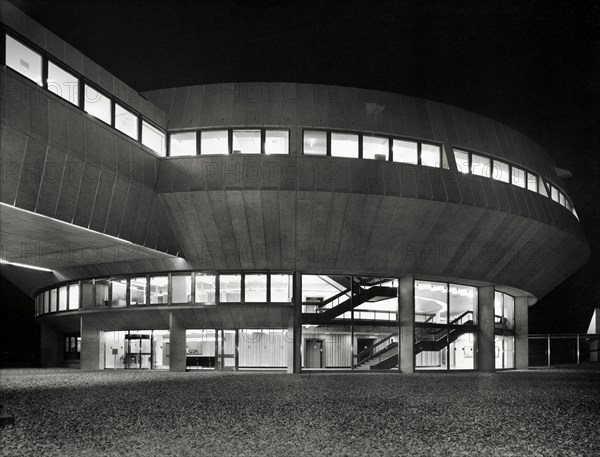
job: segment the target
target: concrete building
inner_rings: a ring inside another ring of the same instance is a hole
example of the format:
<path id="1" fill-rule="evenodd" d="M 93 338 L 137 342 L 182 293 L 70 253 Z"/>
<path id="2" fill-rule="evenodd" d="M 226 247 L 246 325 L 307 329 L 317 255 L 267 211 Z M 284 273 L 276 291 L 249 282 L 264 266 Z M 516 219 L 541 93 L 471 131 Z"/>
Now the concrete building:
<path id="1" fill-rule="evenodd" d="M 510 127 L 456 107 L 403 95 L 345 87 L 287 83 L 230 83 L 171 88 L 139 94 L 76 49 L 3 0 L 1 91 L 1 214 L 2 274 L 35 299 L 42 338 L 43 366 L 79 366 L 85 370 L 124 368 L 185 370 L 191 369 L 374 370 L 487 370 L 528 367 L 527 308 L 582 266 L 590 255 L 574 207 L 550 157 L 540 146 Z"/>

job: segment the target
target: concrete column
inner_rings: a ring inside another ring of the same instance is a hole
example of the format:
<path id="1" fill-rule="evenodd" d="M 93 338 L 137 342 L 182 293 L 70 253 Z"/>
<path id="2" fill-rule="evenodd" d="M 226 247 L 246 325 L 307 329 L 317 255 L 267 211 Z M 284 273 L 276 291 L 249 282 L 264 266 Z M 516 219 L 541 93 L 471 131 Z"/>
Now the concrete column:
<path id="1" fill-rule="evenodd" d="M 494 304 L 495 286 L 487 286 L 478 288 L 478 328 L 479 326 L 477 341 L 478 346 L 477 357 L 477 366 L 479 371 L 484 372 L 495 372 L 495 333 Z"/>
<path id="2" fill-rule="evenodd" d="M 588 334 L 600 334 L 600 308 L 596 308 L 592 316 L 592 319 L 588 328 Z M 600 359 L 600 352 L 599 354 L 600 346 L 600 340 L 596 339 L 590 342 L 590 362 L 598 362 Z"/>
<path id="3" fill-rule="evenodd" d="M 81 316 L 80 323 L 81 346 L 80 359 L 80 370 L 91 371 L 104 369 L 105 335 L 103 330 L 97 326 L 92 317 L 85 316 Z"/>
<path id="4" fill-rule="evenodd" d="M 184 372 L 186 369 L 186 328 L 174 312 L 170 312 L 170 322 L 169 371 L 176 372 Z"/>
<path id="5" fill-rule="evenodd" d="M 41 325 L 41 335 L 40 358 L 41 367 L 47 368 L 48 367 L 56 367 L 60 366 L 62 362 L 64 342 L 62 342 L 61 334 L 56 331 L 46 323 L 42 322 Z"/>
<path id="6" fill-rule="evenodd" d="M 529 300 L 528 297 L 523 296 L 521 297 L 515 297 L 515 334 L 514 338 L 515 348 L 515 368 L 518 369 L 524 370 L 528 369 L 529 364 L 528 353 L 528 304 Z"/>
<path id="7" fill-rule="evenodd" d="M 287 343 L 288 352 L 287 355 L 287 372 L 296 374 L 301 372 L 302 366 L 301 352 L 302 342 L 302 323 L 301 319 L 302 309 L 302 275 L 298 272 L 294 272 L 293 299 L 294 308 L 292 320 L 288 328 Z"/>
<path id="8" fill-rule="evenodd" d="M 399 278 L 398 293 L 398 313 L 399 337 L 398 341 L 399 347 L 398 355 L 399 359 L 398 367 L 400 372 L 405 373 L 414 373 L 414 309 L 415 305 L 414 292 L 414 276 L 405 276 Z"/>

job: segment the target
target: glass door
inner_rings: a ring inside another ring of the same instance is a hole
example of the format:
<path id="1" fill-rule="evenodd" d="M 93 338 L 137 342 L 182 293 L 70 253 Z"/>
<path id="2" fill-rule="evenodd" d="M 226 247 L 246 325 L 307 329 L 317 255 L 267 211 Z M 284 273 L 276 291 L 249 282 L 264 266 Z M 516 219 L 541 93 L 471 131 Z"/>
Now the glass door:
<path id="1" fill-rule="evenodd" d="M 125 343 L 124 366 L 125 369 L 150 369 L 152 366 L 152 338 L 151 334 L 129 333 L 125 335 Z"/>

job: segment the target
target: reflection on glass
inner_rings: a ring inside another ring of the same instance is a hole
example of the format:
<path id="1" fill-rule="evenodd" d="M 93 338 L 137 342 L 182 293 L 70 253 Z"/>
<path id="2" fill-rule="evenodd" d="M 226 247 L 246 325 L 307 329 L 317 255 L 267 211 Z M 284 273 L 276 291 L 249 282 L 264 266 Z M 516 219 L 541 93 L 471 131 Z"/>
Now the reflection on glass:
<path id="1" fill-rule="evenodd" d="M 471 174 L 484 177 L 490 177 L 490 171 L 491 173 L 490 164 L 490 160 L 489 158 L 474 154 L 471 154 Z"/>
<path id="2" fill-rule="evenodd" d="M 79 103 L 79 91 L 78 84 L 79 82 L 77 77 L 51 62 L 48 62 L 48 71 L 47 86 L 49 91 L 77 106 Z"/>
<path id="3" fill-rule="evenodd" d="M 457 150 L 455 148 L 454 153 L 455 159 L 458 171 L 465 174 L 469 174 L 469 156 L 468 152 Z"/>
<path id="4" fill-rule="evenodd" d="M 245 302 L 267 302 L 267 274 L 247 274 L 245 277 Z"/>
<path id="5" fill-rule="evenodd" d="M 185 156 L 196 155 L 196 132 L 182 132 L 178 133 L 170 133 L 170 145 L 169 156 L 173 157 L 178 156 Z"/>
<path id="6" fill-rule="evenodd" d="M 111 102 L 109 98 L 87 85 L 84 85 L 84 110 L 91 115 L 110 125 L 112 117 L 111 114 Z"/>
<path id="7" fill-rule="evenodd" d="M 289 154 L 289 132 L 286 130 L 265 130 L 265 154 Z"/>
<path id="8" fill-rule="evenodd" d="M 146 122 L 147 121 L 142 120 L 142 144 L 153 150 L 161 156 L 166 156 L 166 138 L 165 134 L 151 125 Z"/>
<path id="9" fill-rule="evenodd" d="M 69 310 L 72 310 L 79 309 L 80 305 L 79 300 L 79 284 L 70 284 L 69 287 Z"/>
<path id="10" fill-rule="evenodd" d="M 384 160 L 384 161 L 388 160 L 389 150 L 389 141 L 387 138 L 374 136 L 363 136 L 363 158 L 368 159 Z"/>
<path id="11" fill-rule="evenodd" d="M 146 277 L 137 277 L 135 278 L 131 278 L 130 283 L 130 303 L 132 306 L 139 305 L 146 305 L 147 301 L 146 299 L 147 295 L 147 282 L 148 282 Z"/>
<path id="12" fill-rule="evenodd" d="M 411 164 L 418 164 L 418 144 L 415 142 L 393 139 L 393 161 Z"/>
<path id="13" fill-rule="evenodd" d="M 326 132 L 322 131 L 318 131 L 304 130 L 303 149 L 303 154 L 320 155 L 327 156 L 327 136 Z"/>
<path id="14" fill-rule="evenodd" d="M 210 131 L 201 131 L 201 147 L 200 149 L 201 155 L 210 155 L 229 154 L 229 149 L 228 130 L 212 130 Z"/>
<path id="15" fill-rule="evenodd" d="M 6 35 L 6 45 L 5 49 L 6 53 L 5 57 L 7 66 L 20 73 L 42 87 L 42 56 L 28 47 L 22 44 L 8 35 Z"/>
<path id="16" fill-rule="evenodd" d="M 331 156 L 337 157 L 358 158 L 359 154 L 358 155 L 359 150 L 358 135 L 332 132 L 331 135 Z"/>
<path id="17" fill-rule="evenodd" d="M 115 128 L 120 131 L 124 133 L 130 137 L 136 140 L 138 139 L 138 117 L 134 114 L 117 103 L 115 105 Z"/>
<path id="18" fill-rule="evenodd" d="M 191 303 L 191 275 L 172 275 L 172 303 Z"/>
<path id="19" fill-rule="evenodd" d="M 271 302 L 291 302 L 292 296 L 292 276 L 287 274 L 271 274 Z"/>
<path id="20" fill-rule="evenodd" d="M 234 275 L 220 275 L 219 279 L 220 285 L 220 291 L 219 296 L 220 302 L 241 302 L 241 275 L 236 274 Z"/>
<path id="21" fill-rule="evenodd" d="M 232 152 L 235 154 L 261 154 L 261 134 L 260 130 L 233 130 L 232 139 L 233 143 Z"/>
<path id="22" fill-rule="evenodd" d="M 425 166 L 441 168 L 441 150 L 440 146 L 422 143 L 421 148 L 421 165 Z"/>
<path id="23" fill-rule="evenodd" d="M 509 184 L 510 178 L 509 169 L 509 165 L 505 163 L 500 161 L 494 160 L 493 163 L 492 178 Z"/>
<path id="24" fill-rule="evenodd" d="M 168 276 L 152 276 L 150 279 L 150 304 L 164 304 L 168 303 Z"/>
<path id="25" fill-rule="evenodd" d="M 112 290 L 112 307 L 119 307 L 126 306 L 127 302 L 127 279 L 119 279 L 117 280 L 111 280 Z"/>
<path id="26" fill-rule="evenodd" d="M 198 303 L 214 303 L 216 300 L 216 279 L 214 275 L 195 274 L 195 301 Z"/>

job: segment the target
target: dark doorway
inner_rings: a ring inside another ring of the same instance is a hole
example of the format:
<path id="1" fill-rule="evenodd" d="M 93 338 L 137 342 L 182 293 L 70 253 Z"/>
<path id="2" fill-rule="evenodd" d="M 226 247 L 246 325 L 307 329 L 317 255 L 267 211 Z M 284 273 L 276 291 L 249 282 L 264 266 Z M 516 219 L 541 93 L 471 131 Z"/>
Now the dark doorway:
<path id="1" fill-rule="evenodd" d="M 373 352 L 373 345 L 376 339 L 372 338 L 357 338 L 358 358 L 358 364 L 368 359 L 372 356 Z"/>
<path id="2" fill-rule="evenodd" d="M 322 368 L 322 340 L 306 340 L 305 353 L 305 368 Z"/>

